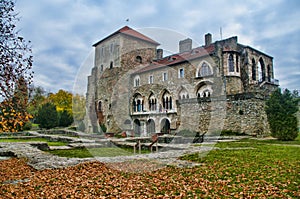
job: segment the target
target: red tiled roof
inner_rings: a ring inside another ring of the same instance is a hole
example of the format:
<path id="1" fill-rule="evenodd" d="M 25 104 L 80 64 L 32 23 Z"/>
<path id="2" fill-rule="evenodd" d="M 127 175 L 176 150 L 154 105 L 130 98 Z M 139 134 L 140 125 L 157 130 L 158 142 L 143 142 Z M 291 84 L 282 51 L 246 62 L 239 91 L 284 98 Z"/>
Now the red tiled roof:
<path id="1" fill-rule="evenodd" d="M 215 50 L 215 46 L 214 44 L 210 44 L 212 45 L 202 47 L 198 47 L 191 50 L 191 51 L 175 54 L 165 57 L 162 59 L 156 61 L 141 69 L 134 73 L 141 73 L 152 70 L 167 66 L 172 66 L 170 65 L 176 64 L 187 61 L 193 60 L 193 59 L 201 57 L 212 54 Z"/>
<path id="2" fill-rule="evenodd" d="M 144 35 L 138 32 L 127 26 L 124 26 L 124 27 L 120 29 L 108 36 L 94 44 L 93 46 L 97 46 L 98 44 L 111 37 L 117 34 L 123 34 L 140 39 L 151 43 L 155 45 L 160 45 L 159 43 Z"/>

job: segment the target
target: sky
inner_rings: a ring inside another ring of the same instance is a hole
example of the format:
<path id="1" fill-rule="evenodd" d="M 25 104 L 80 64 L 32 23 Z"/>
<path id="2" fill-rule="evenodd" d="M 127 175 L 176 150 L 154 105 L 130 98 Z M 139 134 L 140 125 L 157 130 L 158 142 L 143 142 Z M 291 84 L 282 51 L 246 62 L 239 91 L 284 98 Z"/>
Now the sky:
<path id="1" fill-rule="evenodd" d="M 173 46 L 168 46 L 168 41 L 157 36 L 157 32 L 167 34 L 171 32 L 179 36 L 175 39 L 184 39 L 188 37 L 193 39 L 193 44 L 204 45 L 204 34 L 210 32 L 213 36 L 213 41 L 221 40 L 220 27 L 222 31 L 222 39 L 238 35 L 238 42 L 252 47 L 274 57 L 273 63 L 275 74 L 275 79 L 279 80 L 281 88 L 287 88 L 291 90 L 300 90 L 300 0 L 272 0 L 268 1 L 254 0 L 216 0 L 212 1 L 194 0 L 76 0 L 16 0 L 16 7 L 20 20 L 17 24 L 21 36 L 31 41 L 34 59 L 33 69 L 35 73 L 34 78 L 34 85 L 43 87 L 48 92 L 57 92 L 60 88 L 74 93 L 77 82 L 86 82 L 88 73 L 89 75 L 93 66 L 93 44 L 126 25 L 139 31 L 155 39 L 165 48 L 172 53 L 178 52 L 178 44 L 179 40 L 171 42 Z M 84 88 L 80 88 L 83 93 Z"/>

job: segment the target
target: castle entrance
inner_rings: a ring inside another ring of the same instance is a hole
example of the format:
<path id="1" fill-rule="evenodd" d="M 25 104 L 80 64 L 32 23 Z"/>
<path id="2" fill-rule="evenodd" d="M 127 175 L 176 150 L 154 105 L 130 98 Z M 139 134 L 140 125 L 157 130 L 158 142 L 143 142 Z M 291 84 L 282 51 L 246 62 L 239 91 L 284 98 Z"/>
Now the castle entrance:
<path id="1" fill-rule="evenodd" d="M 161 122 L 161 133 L 168 134 L 170 133 L 170 121 L 168 119 L 164 118 Z"/>
<path id="2" fill-rule="evenodd" d="M 134 132 L 136 136 L 140 136 L 141 134 L 141 124 L 139 120 L 137 119 L 135 119 L 134 122 Z"/>
<path id="3" fill-rule="evenodd" d="M 155 123 L 153 119 L 149 119 L 147 122 L 147 134 L 155 133 Z"/>

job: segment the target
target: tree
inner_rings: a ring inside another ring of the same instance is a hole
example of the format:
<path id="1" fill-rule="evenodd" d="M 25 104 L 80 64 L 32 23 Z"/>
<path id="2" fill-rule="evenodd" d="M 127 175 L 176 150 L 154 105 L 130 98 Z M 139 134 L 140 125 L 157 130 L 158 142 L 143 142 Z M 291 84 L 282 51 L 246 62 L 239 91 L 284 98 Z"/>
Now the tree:
<path id="1" fill-rule="evenodd" d="M 62 127 L 66 127 L 70 126 L 73 122 L 74 121 L 73 118 L 72 114 L 68 113 L 70 112 L 66 110 L 62 110 L 64 111 L 60 111 L 59 114 L 59 126 Z"/>
<path id="2" fill-rule="evenodd" d="M 53 128 L 58 126 L 59 122 L 58 114 L 56 108 L 56 107 L 53 103 L 49 102 L 47 102 L 40 107 L 36 118 L 36 122 L 40 125 L 41 128 L 46 128 L 48 129 Z"/>
<path id="3" fill-rule="evenodd" d="M 0 132 L 7 131 L 15 132 L 22 129 L 22 126 L 30 119 L 30 115 L 23 108 L 27 106 L 28 100 L 21 100 L 23 99 L 27 99 L 28 95 L 28 86 L 32 83 L 33 73 L 31 70 L 33 60 L 31 53 L 30 42 L 26 42 L 23 37 L 19 36 L 19 33 L 16 29 L 15 23 L 18 21 L 17 15 L 14 10 L 15 2 L 11 0 L 0 0 L 0 101 L 1 99 L 0 108 Z"/>
<path id="4" fill-rule="evenodd" d="M 282 94 L 280 89 L 278 89 L 273 92 L 269 98 L 266 103 L 266 111 L 272 135 L 280 140 L 294 140 L 298 135 L 298 131 L 297 118 L 295 114 L 298 110 L 298 101 L 288 89 L 285 89 Z"/>
<path id="5" fill-rule="evenodd" d="M 55 104 L 57 108 L 57 111 L 61 111 L 66 110 L 71 112 L 72 108 L 72 97 L 73 97 L 72 93 L 68 92 L 69 91 L 65 91 L 61 89 L 55 94 L 50 94 L 48 98 L 51 102 Z"/>
<path id="6" fill-rule="evenodd" d="M 38 86 L 39 87 L 32 87 L 31 90 L 31 94 L 29 100 L 29 104 L 27 108 L 27 111 L 35 118 L 37 116 L 39 108 L 45 103 L 47 102 L 46 92 L 42 87 Z"/>

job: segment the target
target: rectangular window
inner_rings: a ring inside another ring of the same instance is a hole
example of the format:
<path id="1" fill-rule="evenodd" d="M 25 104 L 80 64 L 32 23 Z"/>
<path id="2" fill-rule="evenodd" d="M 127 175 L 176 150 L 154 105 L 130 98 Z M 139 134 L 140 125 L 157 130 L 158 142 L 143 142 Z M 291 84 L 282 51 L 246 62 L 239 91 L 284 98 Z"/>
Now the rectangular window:
<path id="1" fill-rule="evenodd" d="M 184 78 L 184 69 L 182 68 L 178 70 L 180 71 L 179 72 L 178 77 L 180 78 Z"/>
<path id="2" fill-rule="evenodd" d="M 167 81 L 168 79 L 167 73 L 165 71 L 163 74 L 163 81 Z"/>
<path id="3" fill-rule="evenodd" d="M 111 43 L 110 46 L 110 53 L 113 53 L 114 47 L 114 43 Z"/>
<path id="4" fill-rule="evenodd" d="M 236 54 L 236 72 L 239 72 L 239 58 Z"/>
<path id="5" fill-rule="evenodd" d="M 104 57 L 104 47 L 101 47 L 100 54 L 101 57 Z"/>
<path id="6" fill-rule="evenodd" d="M 149 84 L 152 84 L 153 82 L 153 75 L 150 75 L 149 78 Z"/>

